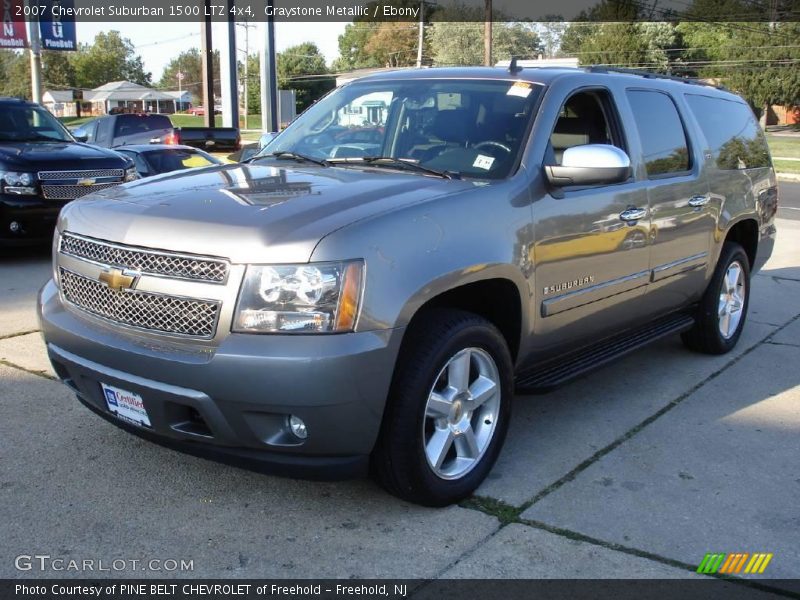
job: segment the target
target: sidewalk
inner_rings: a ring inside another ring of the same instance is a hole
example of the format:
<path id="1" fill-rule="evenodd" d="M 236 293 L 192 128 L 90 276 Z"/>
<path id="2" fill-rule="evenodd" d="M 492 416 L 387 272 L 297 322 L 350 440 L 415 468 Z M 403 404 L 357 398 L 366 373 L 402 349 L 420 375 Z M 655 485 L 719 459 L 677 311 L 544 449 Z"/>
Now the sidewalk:
<path id="1" fill-rule="evenodd" d="M 800 548 L 798 544 L 800 475 L 800 221 L 780 220 L 777 246 L 766 268 L 753 278 L 750 313 L 738 348 L 726 356 L 706 356 L 685 351 L 677 337 L 669 338 L 547 395 L 516 397 L 512 425 L 504 452 L 476 497 L 459 506 L 432 510 L 400 502 L 368 481 L 321 483 L 269 477 L 169 451 L 124 433 L 81 407 L 67 387 L 52 379 L 34 316 L 35 291 L 50 269 L 47 255 L 0 263 L 0 498 L 0 577 L 41 576 L 14 571 L 14 556 L 39 553 L 68 559 L 193 559 L 194 571 L 167 576 L 246 578 L 348 577 L 449 578 L 674 578 L 701 577 L 694 572 L 706 552 L 767 552 L 775 554 L 764 574 L 732 576 L 732 585 L 753 597 L 800 578 Z M 163 577 L 165 573 L 121 572 L 113 576 Z M 77 577 L 81 572 L 62 571 L 44 576 Z M 756 577 L 762 591 L 748 587 Z"/>

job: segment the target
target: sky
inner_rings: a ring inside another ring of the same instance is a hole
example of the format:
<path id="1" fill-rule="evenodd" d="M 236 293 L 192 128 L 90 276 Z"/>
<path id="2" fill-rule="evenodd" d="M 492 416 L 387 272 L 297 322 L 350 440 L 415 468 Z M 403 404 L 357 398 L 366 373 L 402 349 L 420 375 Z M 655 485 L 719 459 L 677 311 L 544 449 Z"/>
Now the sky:
<path id="1" fill-rule="evenodd" d="M 154 81 L 158 81 L 166 65 L 182 51 L 194 46 L 200 48 L 200 25 L 196 23 L 138 23 L 117 22 L 111 23 L 79 22 L 76 24 L 78 41 L 82 43 L 92 43 L 96 34 L 102 31 L 117 30 L 125 37 L 129 38 L 136 48 L 136 52 L 142 57 L 146 70 L 152 73 Z M 276 23 L 276 47 L 279 52 L 291 46 L 308 41 L 316 43 L 329 65 L 338 55 L 338 37 L 344 30 L 347 23 L 341 22 L 313 23 Z M 258 26 L 250 29 L 249 41 L 251 54 L 259 51 Z M 213 33 L 215 45 L 222 44 L 224 25 L 214 25 Z M 237 45 L 243 52 L 245 48 L 244 28 L 237 27 Z"/>

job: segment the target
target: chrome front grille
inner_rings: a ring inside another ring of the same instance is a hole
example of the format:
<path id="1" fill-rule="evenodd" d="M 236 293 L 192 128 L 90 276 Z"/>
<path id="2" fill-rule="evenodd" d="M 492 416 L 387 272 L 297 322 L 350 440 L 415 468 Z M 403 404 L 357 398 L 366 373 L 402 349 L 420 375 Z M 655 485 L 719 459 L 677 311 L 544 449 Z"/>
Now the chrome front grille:
<path id="1" fill-rule="evenodd" d="M 99 170 L 58 171 L 43 171 L 38 173 L 39 180 L 44 181 L 76 179 L 96 178 L 109 178 L 114 177 L 122 179 L 124 175 L 124 170 L 120 169 L 103 169 Z"/>
<path id="2" fill-rule="evenodd" d="M 94 192 L 119 185 L 123 182 L 118 182 L 114 183 L 108 183 L 96 184 L 88 186 L 70 185 L 42 185 L 42 194 L 45 199 L 60 200 L 73 200 L 87 195 Z"/>
<path id="3" fill-rule="evenodd" d="M 77 307 L 96 316 L 132 327 L 150 331 L 206 338 L 210 338 L 214 336 L 219 310 L 219 303 L 215 301 L 183 298 L 134 290 L 118 291 L 110 288 L 104 284 L 67 270 L 62 267 L 59 271 L 62 294 L 67 301 Z"/>
<path id="4" fill-rule="evenodd" d="M 77 236 L 65 232 L 61 238 L 60 251 L 65 254 L 105 265 L 135 270 L 141 273 L 176 278 L 215 283 L 225 283 L 230 268 L 226 260 L 184 255 L 164 251 L 148 250 Z"/>

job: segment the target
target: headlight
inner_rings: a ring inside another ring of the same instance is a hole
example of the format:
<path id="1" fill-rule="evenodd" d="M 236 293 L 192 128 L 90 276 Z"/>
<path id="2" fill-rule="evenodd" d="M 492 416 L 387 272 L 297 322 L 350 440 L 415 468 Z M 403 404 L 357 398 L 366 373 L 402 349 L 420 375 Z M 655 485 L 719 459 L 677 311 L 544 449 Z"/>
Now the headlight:
<path id="1" fill-rule="evenodd" d="M 261 266 L 252 265 L 247 268 L 236 310 L 233 327 L 234 331 L 246 333 L 316 333 L 352 331 L 357 318 L 363 279 L 363 261 L 349 261 L 348 262 Z"/>
<path id="2" fill-rule="evenodd" d="M 135 167 L 130 167 L 125 170 L 124 182 L 128 182 L 136 180 L 139 178 Z"/>
<path id="3" fill-rule="evenodd" d="M 5 171 L 0 171 L 0 190 L 2 193 L 16 195 L 36 195 L 36 190 L 33 186 L 35 179 L 32 173 Z"/>

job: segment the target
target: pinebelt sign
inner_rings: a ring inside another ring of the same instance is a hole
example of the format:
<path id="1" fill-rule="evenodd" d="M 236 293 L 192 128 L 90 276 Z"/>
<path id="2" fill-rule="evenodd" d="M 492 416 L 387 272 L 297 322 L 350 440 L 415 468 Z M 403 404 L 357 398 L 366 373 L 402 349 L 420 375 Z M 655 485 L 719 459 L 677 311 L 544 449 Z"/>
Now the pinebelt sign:
<path id="1" fill-rule="evenodd" d="M 60 51 L 77 51 L 76 29 L 74 16 L 68 16 L 74 7 L 74 0 L 31 0 L 30 4 L 39 6 L 36 11 L 39 15 L 39 27 L 42 49 Z M 29 46 L 23 8 L 23 0 L 0 0 L 0 7 L 2 19 L 2 25 L 0 29 L 0 49 L 23 49 Z"/>
<path id="2" fill-rule="evenodd" d="M 74 12 L 74 0 L 39 0 L 39 5 L 44 8 L 39 24 L 42 49 L 47 50 L 73 51 L 77 50 L 76 31 L 74 16 L 65 16 Z"/>
<path id="3" fill-rule="evenodd" d="M 23 0 L 0 0 L 0 6 L 2 10 L 2 26 L 0 29 L 0 48 L 9 49 L 23 48 L 27 47 L 27 39 L 26 24 L 22 15 Z"/>

